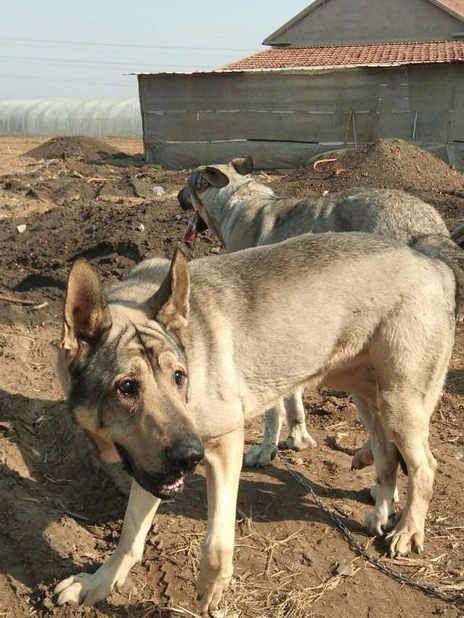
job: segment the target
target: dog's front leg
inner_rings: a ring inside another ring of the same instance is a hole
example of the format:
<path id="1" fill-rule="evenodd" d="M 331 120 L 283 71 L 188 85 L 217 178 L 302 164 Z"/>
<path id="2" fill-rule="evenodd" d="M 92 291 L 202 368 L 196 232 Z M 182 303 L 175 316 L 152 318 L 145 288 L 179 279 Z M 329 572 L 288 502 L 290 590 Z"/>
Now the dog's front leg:
<path id="1" fill-rule="evenodd" d="M 229 583 L 233 573 L 233 553 L 235 533 L 236 505 L 240 473 L 242 465 L 242 456 L 244 440 L 243 426 L 231 432 L 211 441 L 205 445 L 205 462 L 208 504 L 208 522 L 206 538 L 203 545 L 197 587 L 202 612 L 206 614 L 217 607 L 223 592 Z"/>
<path id="2" fill-rule="evenodd" d="M 114 586 L 123 584 L 130 569 L 142 558 L 145 540 L 161 500 L 146 491 L 133 481 L 124 520 L 122 532 L 117 548 L 107 561 L 94 573 L 81 573 L 61 581 L 55 588 L 55 592 L 58 596 L 58 604 L 61 605 L 69 602 L 78 604 L 91 605 L 106 598 L 111 592 Z"/>

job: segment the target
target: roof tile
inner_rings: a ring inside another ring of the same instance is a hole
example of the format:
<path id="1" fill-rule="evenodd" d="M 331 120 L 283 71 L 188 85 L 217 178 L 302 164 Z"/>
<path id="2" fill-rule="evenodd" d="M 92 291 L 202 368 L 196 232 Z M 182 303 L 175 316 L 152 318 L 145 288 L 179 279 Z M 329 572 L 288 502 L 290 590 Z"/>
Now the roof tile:
<path id="1" fill-rule="evenodd" d="M 243 59 L 228 64 L 222 67 L 222 71 L 237 70 L 281 69 L 290 68 L 323 68 L 365 66 L 387 66 L 438 63 L 464 62 L 464 42 L 458 41 L 442 41 L 440 42 L 419 42 L 313 47 L 274 47 L 254 54 Z M 450 4 L 460 0 L 446 0 Z"/>

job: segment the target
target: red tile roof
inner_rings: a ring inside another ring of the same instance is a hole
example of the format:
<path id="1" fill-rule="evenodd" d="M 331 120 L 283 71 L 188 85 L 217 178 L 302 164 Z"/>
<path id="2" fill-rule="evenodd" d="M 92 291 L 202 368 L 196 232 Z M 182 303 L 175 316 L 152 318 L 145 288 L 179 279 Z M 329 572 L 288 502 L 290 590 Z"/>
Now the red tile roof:
<path id="1" fill-rule="evenodd" d="M 386 66 L 439 63 L 464 62 L 464 42 L 457 41 L 397 43 L 336 46 L 314 47 L 276 47 L 262 51 L 222 67 L 222 71 L 235 70 L 281 69 L 290 68 L 315 68 Z"/>

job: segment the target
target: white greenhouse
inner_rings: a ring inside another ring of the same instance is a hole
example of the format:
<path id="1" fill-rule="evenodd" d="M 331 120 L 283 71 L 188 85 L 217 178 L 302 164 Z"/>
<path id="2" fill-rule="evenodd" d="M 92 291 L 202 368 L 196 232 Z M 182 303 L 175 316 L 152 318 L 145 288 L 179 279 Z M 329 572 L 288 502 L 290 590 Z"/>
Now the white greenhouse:
<path id="1" fill-rule="evenodd" d="M 113 136 L 142 137 L 142 122 L 139 101 L 135 99 L 127 100 L 87 100 L 65 99 L 31 99 L 27 100 L 0 100 L 0 135 L 59 136 L 57 135 Z"/>

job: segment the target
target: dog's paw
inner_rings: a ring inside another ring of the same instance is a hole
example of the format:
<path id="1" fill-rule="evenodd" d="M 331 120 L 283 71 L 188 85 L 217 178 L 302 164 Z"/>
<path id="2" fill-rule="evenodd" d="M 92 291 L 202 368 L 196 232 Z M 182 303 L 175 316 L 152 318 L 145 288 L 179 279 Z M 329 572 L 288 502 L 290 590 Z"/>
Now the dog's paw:
<path id="1" fill-rule="evenodd" d="M 384 536 L 387 530 L 388 524 L 388 513 L 380 513 L 376 510 L 367 514 L 364 521 L 364 525 L 367 529 L 370 534 L 374 536 Z"/>
<path id="2" fill-rule="evenodd" d="M 307 431 L 305 425 L 297 425 L 293 427 L 288 436 L 285 443 L 284 448 L 290 449 L 296 451 L 301 451 L 306 449 L 310 447 L 316 447 L 316 441 L 312 437 Z"/>
<path id="3" fill-rule="evenodd" d="M 377 500 L 379 492 L 379 487 L 378 483 L 374 483 L 370 488 L 370 494 L 374 502 Z M 393 496 L 393 503 L 396 505 L 399 501 L 399 494 L 398 489 L 395 485 L 395 488 Z"/>
<path id="4" fill-rule="evenodd" d="M 263 444 L 259 444 L 251 447 L 245 455 L 244 458 L 244 467 L 264 467 L 270 464 L 275 457 L 277 453 L 276 447 L 268 448 Z"/>
<path id="5" fill-rule="evenodd" d="M 196 584 L 198 598 L 202 615 L 207 616 L 211 616 L 217 609 L 223 593 L 229 584 L 232 576 L 228 574 L 221 576 L 217 574 L 213 576 L 202 568 L 198 577 Z"/>
<path id="6" fill-rule="evenodd" d="M 418 529 L 413 525 L 403 524 L 401 522 L 388 534 L 386 538 L 389 543 L 389 549 L 388 553 L 391 558 L 406 556 L 413 551 L 419 555 L 423 553 L 424 537 L 424 532 Z"/>
<path id="7" fill-rule="evenodd" d="M 99 570 L 92 574 L 88 573 L 82 573 L 69 577 L 61 582 L 55 587 L 54 592 L 58 597 L 57 602 L 59 606 L 68 603 L 79 605 L 92 605 L 106 598 L 111 592 L 113 587 L 111 581 L 106 579 L 105 575 Z"/>

